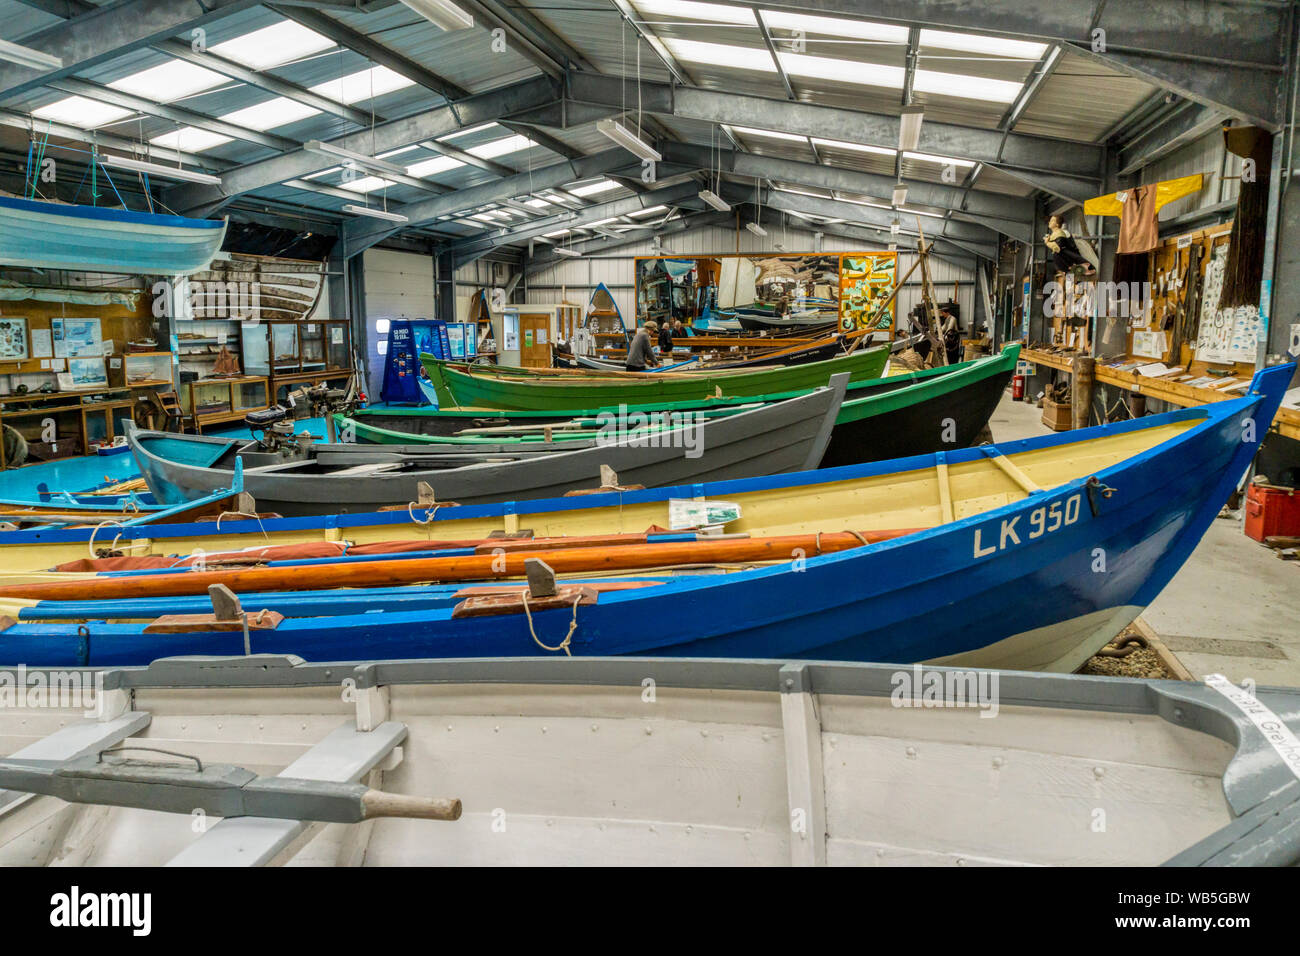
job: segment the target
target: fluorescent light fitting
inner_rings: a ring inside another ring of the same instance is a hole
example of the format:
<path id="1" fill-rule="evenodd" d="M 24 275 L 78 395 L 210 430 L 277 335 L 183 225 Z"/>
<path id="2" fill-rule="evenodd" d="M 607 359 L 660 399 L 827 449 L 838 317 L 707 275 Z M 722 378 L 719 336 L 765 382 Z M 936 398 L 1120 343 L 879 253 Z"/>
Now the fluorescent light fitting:
<path id="1" fill-rule="evenodd" d="M 316 140 L 305 142 L 303 148 L 307 151 L 338 158 L 365 168 L 403 176 L 407 173 L 406 168 L 377 158 L 353 152 L 349 150 Z"/>
<path id="2" fill-rule="evenodd" d="M 581 251 L 565 247 L 559 247 L 554 250 L 555 254 L 566 257 L 573 258 L 581 257 L 583 253 Z"/>
<path id="3" fill-rule="evenodd" d="M 731 207 L 726 201 L 712 191 L 707 190 L 701 190 L 697 197 L 716 210 L 721 211 L 730 211 Z"/>
<path id="4" fill-rule="evenodd" d="M 54 70 L 63 68 L 63 60 L 59 57 L 0 39 L 0 59 L 33 69 L 48 70 Z"/>
<path id="5" fill-rule="evenodd" d="M 758 236 L 766 236 L 767 232 L 761 225 L 751 222 L 746 225 L 747 230 Z"/>
<path id="6" fill-rule="evenodd" d="M 905 205 L 907 193 L 907 186 L 902 183 L 897 183 L 893 190 L 892 199 L 892 205 L 897 206 Z"/>
<path id="7" fill-rule="evenodd" d="M 623 125 L 612 119 L 604 119 L 597 123 L 598 131 L 642 160 L 657 162 L 662 160 L 661 154 Z"/>
<path id="8" fill-rule="evenodd" d="M 899 150 L 904 151 L 913 151 L 918 149 L 921 126 L 923 118 L 923 108 L 915 106 L 909 106 L 902 111 L 900 119 Z"/>
<path id="9" fill-rule="evenodd" d="M 472 16 L 448 0 L 400 0 L 403 4 L 445 31 L 452 31 L 473 27 L 474 21 Z"/>
<path id="10" fill-rule="evenodd" d="M 341 207 L 343 211 L 351 214 L 386 220 L 394 222 L 409 222 L 409 217 L 403 215 L 369 207 L 352 204 L 346 204 Z"/>
<path id="11" fill-rule="evenodd" d="M 161 177 L 208 185 L 221 185 L 222 181 L 220 177 L 179 168 L 108 154 L 100 154 L 99 159 L 104 165 L 154 175 Z"/>

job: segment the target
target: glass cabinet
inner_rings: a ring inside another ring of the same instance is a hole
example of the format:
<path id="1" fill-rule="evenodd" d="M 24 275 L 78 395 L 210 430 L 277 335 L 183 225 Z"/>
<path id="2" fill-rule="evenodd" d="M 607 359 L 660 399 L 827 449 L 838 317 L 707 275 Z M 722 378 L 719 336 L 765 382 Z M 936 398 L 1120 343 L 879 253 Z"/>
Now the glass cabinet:
<path id="1" fill-rule="evenodd" d="M 268 408 L 268 379 L 258 376 L 240 376 L 231 378 L 211 379 L 200 379 L 189 382 L 181 395 L 181 407 L 185 415 L 192 418 L 196 432 L 201 433 L 205 426 L 242 419 L 248 412 Z"/>

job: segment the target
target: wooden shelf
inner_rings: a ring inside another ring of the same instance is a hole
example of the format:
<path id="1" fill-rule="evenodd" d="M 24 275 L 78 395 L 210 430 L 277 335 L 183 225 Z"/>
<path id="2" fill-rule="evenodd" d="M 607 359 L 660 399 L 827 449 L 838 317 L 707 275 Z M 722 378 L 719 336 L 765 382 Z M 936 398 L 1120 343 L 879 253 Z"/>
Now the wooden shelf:
<path id="1" fill-rule="evenodd" d="M 1180 383 L 1142 375 L 1135 372 L 1123 372 L 1098 363 L 1095 368 L 1095 381 L 1123 388 L 1129 391 L 1182 407 L 1187 407 L 1231 399 L 1240 396 L 1241 392 L 1225 393 L 1217 389 L 1193 387 Z M 1030 363 L 1069 372 L 1072 366 L 1072 358 L 1034 350 L 1022 348 L 1019 358 Z M 1276 416 L 1272 427 L 1280 434 L 1294 440 L 1300 440 L 1300 410 L 1281 408 Z"/>

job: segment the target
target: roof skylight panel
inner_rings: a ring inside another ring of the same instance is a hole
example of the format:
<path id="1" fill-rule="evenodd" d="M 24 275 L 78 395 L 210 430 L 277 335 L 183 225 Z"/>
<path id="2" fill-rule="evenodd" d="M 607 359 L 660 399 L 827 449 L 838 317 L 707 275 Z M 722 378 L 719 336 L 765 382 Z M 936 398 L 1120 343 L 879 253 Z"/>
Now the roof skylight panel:
<path id="1" fill-rule="evenodd" d="M 232 141 L 231 137 L 209 131 L 187 126 L 174 131 L 150 138 L 150 143 L 154 145 L 186 152 L 200 152 Z"/>
<path id="2" fill-rule="evenodd" d="M 685 62 L 718 67 L 776 73 L 778 68 L 766 48 L 747 47 L 718 43 L 670 38 L 666 38 L 662 41 L 675 58 Z"/>
<path id="3" fill-rule="evenodd" d="M 211 47 L 211 53 L 236 62 L 255 70 L 263 70 L 309 56 L 336 47 L 335 41 L 292 21 L 284 21 L 251 32 Z"/>
<path id="4" fill-rule="evenodd" d="M 531 148 L 534 144 L 525 135 L 515 135 L 502 139 L 471 147 L 464 151 L 483 159 L 489 159 Z"/>
<path id="5" fill-rule="evenodd" d="M 731 131 L 742 135 L 788 141 L 794 141 L 807 144 L 807 136 L 799 135 L 776 131 L 737 126 L 728 126 Z"/>
<path id="6" fill-rule="evenodd" d="M 784 52 L 779 52 L 781 65 L 789 75 L 892 89 L 903 89 L 905 68 L 859 61 Z"/>
<path id="7" fill-rule="evenodd" d="M 892 148 L 813 137 L 814 145 L 830 148 L 848 150 L 887 156 L 894 156 L 897 152 Z"/>
<path id="8" fill-rule="evenodd" d="M 1046 44 L 988 36 L 923 29 L 919 32 L 921 48 L 932 47 L 948 50 L 959 51 L 1030 60 L 1039 60 L 1047 48 Z"/>
<path id="9" fill-rule="evenodd" d="M 342 189 L 364 194 L 385 187 L 396 186 L 394 182 L 375 176 L 365 176 L 349 181 L 343 181 L 338 185 Z"/>
<path id="10" fill-rule="evenodd" d="M 284 97 L 278 97 L 219 117 L 224 121 L 258 131 L 264 131 L 304 119 L 319 113 L 317 109 Z"/>
<path id="11" fill-rule="evenodd" d="M 969 168 L 976 164 L 972 161 L 950 157 L 946 157 L 917 152 L 904 152 L 904 159 L 914 161 L 946 166 L 950 165 L 965 168 Z"/>
<path id="12" fill-rule="evenodd" d="M 79 96 L 71 96 L 34 110 L 32 115 L 38 118 L 70 124 L 84 130 L 92 129 L 134 115 L 132 111 Z"/>
<path id="13" fill-rule="evenodd" d="M 310 87 L 311 91 L 335 101 L 350 105 L 414 85 L 414 81 L 386 67 L 378 66 Z"/>
<path id="14" fill-rule="evenodd" d="M 416 177 L 426 177 L 449 171 L 466 164 L 451 157 L 439 156 L 415 163 L 407 167 L 407 174 Z"/>
<path id="15" fill-rule="evenodd" d="M 699 2 L 696 0 L 632 0 L 635 7 L 648 21 L 682 19 L 724 24 L 756 26 L 756 21 L 751 8 Z"/>
<path id="16" fill-rule="evenodd" d="M 584 197 L 603 192 L 615 189 L 620 188 L 620 184 L 609 180 L 603 180 L 598 182 L 575 187 L 564 187 L 565 191 L 577 196 Z"/>
<path id="17" fill-rule="evenodd" d="M 762 10 L 761 15 L 769 29 L 789 32 L 894 44 L 907 44 L 910 30 L 906 27 L 842 18 L 815 16 L 784 11 Z"/>
<path id="18" fill-rule="evenodd" d="M 1024 83 L 917 69 L 914 76 L 913 90 L 924 93 L 1001 103 L 1012 103 L 1023 89 Z"/>
<path id="19" fill-rule="evenodd" d="M 497 128 L 498 124 L 492 121 L 447 134 L 439 138 L 440 141 L 447 141 L 475 134 L 490 129 Z"/>
<path id="20" fill-rule="evenodd" d="M 107 84 L 111 88 L 162 103 L 173 101 L 232 82 L 222 75 L 183 60 L 170 60 L 161 64 L 127 76 Z"/>

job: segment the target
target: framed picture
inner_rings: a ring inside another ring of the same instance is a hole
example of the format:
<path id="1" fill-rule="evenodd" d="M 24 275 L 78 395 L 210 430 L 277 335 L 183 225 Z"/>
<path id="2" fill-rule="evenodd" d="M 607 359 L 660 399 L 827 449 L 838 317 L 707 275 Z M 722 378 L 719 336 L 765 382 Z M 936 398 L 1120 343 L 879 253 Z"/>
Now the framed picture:
<path id="1" fill-rule="evenodd" d="M 88 389 L 108 386 L 104 360 L 102 356 L 97 358 L 72 358 L 68 359 L 69 372 L 75 389 Z"/>
<path id="2" fill-rule="evenodd" d="M 27 331 L 27 322 L 26 318 L 0 317 L 0 361 L 21 361 L 29 358 L 29 353 Z"/>
<path id="3" fill-rule="evenodd" d="M 55 356 L 68 358 L 98 356 L 103 356 L 103 346 L 101 334 L 101 324 L 99 318 L 69 318 L 59 317 L 51 320 L 54 342 Z"/>

